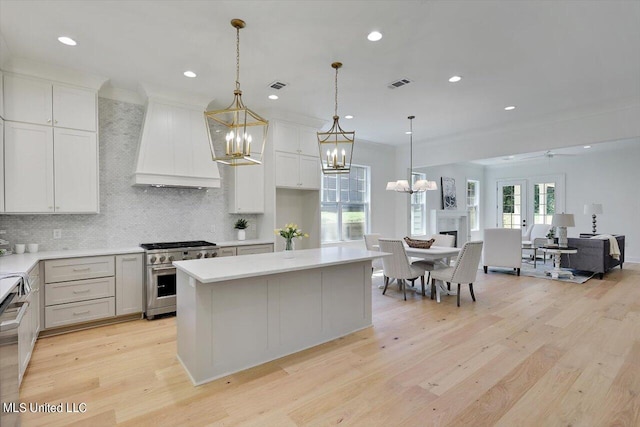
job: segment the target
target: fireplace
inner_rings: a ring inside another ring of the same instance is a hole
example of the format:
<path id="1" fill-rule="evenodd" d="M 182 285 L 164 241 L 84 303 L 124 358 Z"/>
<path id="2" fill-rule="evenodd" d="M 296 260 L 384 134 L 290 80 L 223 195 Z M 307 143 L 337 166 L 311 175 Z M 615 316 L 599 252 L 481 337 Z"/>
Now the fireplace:
<path id="1" fill-rule="evenodd" d="M 457 230 L 450 230 L 448 231 L 440 231 L 439 234 L 445 235 L 449 235 L 454 236 L 454 242 L 453 246 L 457 248 L 458 232 Z"/>
<path id="2" fill-rule="evenodd" d="M 467 242 L 471 240 L 469 219 L 469 215 L 468 211 L 458 210 L 430 210 L 429 227 L 432 235 L 438 234 L 440 233 L 454 235 L 456 239 L 455 247 L 461 247 Z"/>

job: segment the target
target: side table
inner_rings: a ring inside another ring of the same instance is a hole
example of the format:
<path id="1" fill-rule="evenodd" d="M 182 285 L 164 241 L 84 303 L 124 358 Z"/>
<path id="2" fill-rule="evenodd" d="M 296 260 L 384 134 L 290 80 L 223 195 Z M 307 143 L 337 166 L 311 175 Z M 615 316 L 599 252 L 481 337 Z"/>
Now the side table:
<path id="1" fill-rule="evenodd" d="M 571 279 L 575 278 L 574 277 L 571 271 L 560 267 L 561 263 L 561 254 L 577 254 L 577 247 L 554 247 L 544 246 L 539 248 L 539 250 L 545 253 L 548 253 L 554 257 L 554 269 L 545 272 L 546 275 L 550 275 L 554 279 L 556 279 L 565 276 Z"/>

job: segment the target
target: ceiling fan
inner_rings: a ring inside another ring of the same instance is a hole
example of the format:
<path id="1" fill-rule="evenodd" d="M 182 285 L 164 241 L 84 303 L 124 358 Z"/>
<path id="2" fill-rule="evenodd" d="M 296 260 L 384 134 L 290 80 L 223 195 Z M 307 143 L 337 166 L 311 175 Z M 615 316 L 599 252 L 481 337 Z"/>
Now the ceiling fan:
<path id="1" fill-rule="evenodd" d="M 551 159 L 557 156 L 568 157 L 576 156 L 573 154 L 556 153 L 550 150 L 547 150 L 546 152 L 532 156 L 526 157 L 521 158 L 520 160 L 534 159 L 537 158 L 546 158 Z"/>

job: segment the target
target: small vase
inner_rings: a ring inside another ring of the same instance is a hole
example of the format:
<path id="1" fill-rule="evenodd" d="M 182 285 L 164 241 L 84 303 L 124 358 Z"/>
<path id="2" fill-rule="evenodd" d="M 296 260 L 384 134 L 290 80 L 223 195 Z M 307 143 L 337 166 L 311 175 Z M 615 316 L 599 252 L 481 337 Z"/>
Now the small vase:
<path id="1" fill-rule="evenodd" d="M 285 242 L 284 258 L 293 258 L 294 256 L 294 243 L 292 239 L 286 239 Z"/>
<path id="2" fill-rule="evenodd" d="M 555 243 L 554 239 L 547 239 L 547 245 L 553 245 Z"/>
<path id="3" fill-rule="evenodd" d="M 237 238 L 240 242 L 241 241 L 245 240 L 246 236 L 245 230 L 243 229 L 239 229 L 237 233 Z"/>

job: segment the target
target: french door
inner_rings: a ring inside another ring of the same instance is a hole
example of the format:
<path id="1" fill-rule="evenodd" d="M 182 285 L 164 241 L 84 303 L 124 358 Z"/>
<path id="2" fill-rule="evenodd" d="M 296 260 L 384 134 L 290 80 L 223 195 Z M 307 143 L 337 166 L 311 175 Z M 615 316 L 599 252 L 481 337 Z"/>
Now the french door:
<path id="1" fill-rule="evenodd" d="M 565 184 L 565 177 L 563 173 L 557 175 L 537 176 L 524 179 L 501 180 L 497 182 L 497 213 L 496 226 L 504 228 L 525 228 L 530 224 L 550 224 L 554 213 L 564 212 L 565 200 L 564 190 Z"/>
<path id="2" fill-rule="evenodd" d="M 527 180 L 508 180 L 497 182 L 497 227 L 506 228 L 526 228 L 527 216 L 528 209 L 527 202 Z"/>

